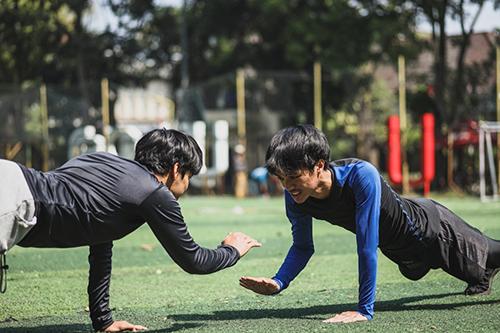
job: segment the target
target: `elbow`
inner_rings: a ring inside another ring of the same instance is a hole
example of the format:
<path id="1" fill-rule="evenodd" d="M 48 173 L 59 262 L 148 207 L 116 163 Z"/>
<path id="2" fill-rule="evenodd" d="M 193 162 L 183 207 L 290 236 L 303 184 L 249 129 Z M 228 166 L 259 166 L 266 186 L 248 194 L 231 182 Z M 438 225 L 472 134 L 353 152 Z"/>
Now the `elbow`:
<path id="1" fill-rule="evenodd" d="M 377 252 L 376 248 L 375 250 L 368 248 L 358 249 L 358 256 L 361 257 L 366 258 L 370 260 L 376 260 L 377 256 Z"/>
<path id="2" fill-rule="evenodd" d="M 201 275 L 208 274 L 211 272 L 201 267 L 197 266 L 199 265 L 191 264 L 182 264 L 184 265 L 179 265 L 186 273 L 194 275 Z"/>
<path id="3" fill-rule="evenodd" d="M 304 246 L 300 246 L 296 244 L 294 244 L 294 247 L 304 255 L 309 257 L 313 255 L 315 252 L 314 246 L 312 245 Z"/>

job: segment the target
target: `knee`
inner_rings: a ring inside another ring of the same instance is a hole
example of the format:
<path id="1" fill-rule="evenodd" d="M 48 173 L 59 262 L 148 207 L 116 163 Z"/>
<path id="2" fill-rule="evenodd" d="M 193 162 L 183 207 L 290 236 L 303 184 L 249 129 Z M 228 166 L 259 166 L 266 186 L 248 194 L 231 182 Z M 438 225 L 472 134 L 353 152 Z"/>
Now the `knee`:
<path id="1" fill-rule="evenodd" d="M 418 263 L 414 262 L 408 265 L 404 265 L 400 264 L 399 269 L 402 275 L 408 279 L 414 281 L 420 280 L 422 278 L 430 271 L 430 267 L 428 264 L 422 263 Z"/>

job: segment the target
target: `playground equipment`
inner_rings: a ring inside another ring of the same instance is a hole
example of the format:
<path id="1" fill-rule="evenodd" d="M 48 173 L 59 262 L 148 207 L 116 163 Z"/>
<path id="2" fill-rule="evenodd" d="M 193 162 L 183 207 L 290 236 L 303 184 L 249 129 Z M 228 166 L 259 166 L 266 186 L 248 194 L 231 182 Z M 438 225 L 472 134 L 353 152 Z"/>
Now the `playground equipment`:
<path id="1" fill-rule="evenodd" d="M 495 166 L 493 145 L 492 144 L 492 137 L 495 132 L 498 136 L 500 132 L 500 122 L 495 122 L 481 121 L 479 125 L 479 153 L 480 187 L 480 195 L 481 201 L 497 200 L 499 196 L 498 191 L 497 172 Z M 487 195 L 486 186 L 486 173 L 485 156 L 487 154 L 490 178 L 492 195 Z M 500 154 L 498 150 L 496 154 Z M 485 150 L 485 143 L 486 145 L 486 153 Z"/>
<path id="2" fill-rule="evenodd" d="M 413 187 L 423 186 L 424 197 L 428 195 L 430 191 L 430 185 L 435 175 L 435 143 L 434 130 L 435 124 L 434 115 L 430 113 L 424 113 L 421 118 L 421 128 L 422 132 L 421 139 L 421 174 L 419 179 L 410 180 L 410 186 Z M 403 181 L 401 154 L 401 140 L 400 121 L 398 115 L 391 115 L 388 120 L 388 172 L 390 181 L 396 185 L 402 185 Z"/>

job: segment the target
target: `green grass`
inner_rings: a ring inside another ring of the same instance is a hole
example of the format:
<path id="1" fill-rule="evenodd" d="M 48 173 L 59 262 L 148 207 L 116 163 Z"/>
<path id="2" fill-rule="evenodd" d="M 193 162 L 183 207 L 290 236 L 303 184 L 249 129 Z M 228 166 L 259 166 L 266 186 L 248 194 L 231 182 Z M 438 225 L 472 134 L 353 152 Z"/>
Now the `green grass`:
<path id="1" fill-rule="evenodd" d="M 232 268 L 208 276 L 196 276 L 185 273 L 171 261 L 146 225 L 122 240 L 115 242 L 111 291 L 111 305 L 114 310 L 114 318 L 148 326 L 154 332 L 427 332 L 500 332 L 500 278 L 495 282 L 492 296 L 466 297 L 461 294 L 466 285 L 441 271 L 433 271 L 418 282 L 407 281 L 399 273 L 396 266 L 380 255 L 377 288 L 376 316 L 372 322 L 343 325 L 324 324 L 320 321 L 342 311 L 354 309 L 357 301 L 357 260 L 354 235 L 322 221 L 316 221 L 314 227 L 316 252 L 307 267 L 285 292 L 275 297 L 258 296 L 238 286 L 238 278 L 243 275 L 272 276 L 280 265 L 289 248 L 291 238 L 281 199 L 253 199 L 241 201 L 230 198 L 206 198 L 192 197 L 181 200 L 184 215 L 194 239 L 205 247 L 215 247 L 229 231 L 243 231 L 263 242 L 263 247 L 252 251 Z M 17 247 L 9 253 L 8 292 L 0 297 L 0 332 L 92 332 L 87 311 L 87 248 L 67 249 L 26 249 Z M 443 198 L 439 200 L 491 237 L 500 239 L 500 203 L 483 204 L 472 198 Z M 141 249 L 142 244 L 154 244 L 152 252 Z"/>

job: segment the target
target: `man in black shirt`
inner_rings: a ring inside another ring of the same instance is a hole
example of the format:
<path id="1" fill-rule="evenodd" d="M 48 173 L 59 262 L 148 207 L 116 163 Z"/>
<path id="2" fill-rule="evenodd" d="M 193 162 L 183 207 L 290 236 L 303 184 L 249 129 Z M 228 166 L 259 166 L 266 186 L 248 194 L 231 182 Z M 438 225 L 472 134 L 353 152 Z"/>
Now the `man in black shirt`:
<path id="1" fill-rule="evenodd" d="M 148 133 L 137 143 L 134 161 L 106 153 L 95 153 L 76 157 L 54 171 L 44 173 L 7 161 L 0 160 L 0 171 L 16 181 L 0 193 L 0 216 L 10 217 L 0 219 L 0 251 L 2 255 L 14 245 L 25 247 L 66 247 L 89 246 L 89 283 L 88 288 L 90 315 L 94 329 L 99 331 L 116 332 L 127 330 L 142 330 L 146 327 L 131 324 L 125 321 L 113 321 L 109 304 L 109 287 L 110 283 L 113 241 L 119 239 L 132 232 L 146 222 L 172 259 L 187 272 L 194 274 L 207 274 L 232 266 L 253 247 L 261 246 L 257 241 L 239 232 L 228 235 L 216 250 L 204 248 L 195 243 L 188 231 L 177 200 L 187 189 L 190 177 L 199 173 L 202 165 L 202 152 L 193 138 L 175 130 L 158 129 Z"/>

